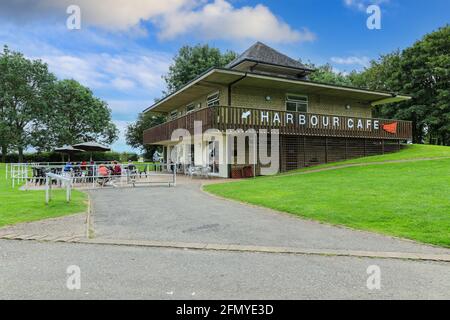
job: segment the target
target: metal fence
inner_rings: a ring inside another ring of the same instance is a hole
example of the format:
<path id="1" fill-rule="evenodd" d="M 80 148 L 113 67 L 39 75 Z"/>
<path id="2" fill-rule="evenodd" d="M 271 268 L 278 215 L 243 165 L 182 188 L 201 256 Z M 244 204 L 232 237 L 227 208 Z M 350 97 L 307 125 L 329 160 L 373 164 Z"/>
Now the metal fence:
<path id="1" fill-rule="evenodd" d="M 176 164 L 154 163 L 128 163 L 124 164 L 103 162 L 103 163 L 88 164 L 34 163 L 18 163 L 8 164 L 6 176 L 10 178 L 13 187 L 23 185 L 25 189 L 43 187 L 47 183 L 49 174 L 69 180 L 74 188 L 91 189 L 109 187 L 121 187 L 142 185 L 151 185 L 158 184 L 172 186 L 176 186 Z M 62 187 L 61 179 L 54 178 L 50 183 Z"/>

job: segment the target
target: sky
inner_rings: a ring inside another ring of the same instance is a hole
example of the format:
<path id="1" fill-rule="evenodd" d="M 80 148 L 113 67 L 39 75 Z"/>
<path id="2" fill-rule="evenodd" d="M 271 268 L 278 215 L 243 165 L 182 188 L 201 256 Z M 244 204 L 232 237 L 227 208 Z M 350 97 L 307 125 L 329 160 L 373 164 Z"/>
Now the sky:
<path id="1" fill-rule="evenodd" d="M 165 86 L 162 76 L 166 74 L 176 52 L 183 45 L 207 44 L 225 50 L 231 50 L 240 53 L 258 40 L 294 58 L 319 64 L 331 63 L 338 72 L 361 70 L 380 55 L 408 47 L 428 33 L 450 22 L 450 0 L 219 0 L 1 0 L 0 5 L 0 45 L 7 45 L 33 59 L 41 59 L 49 65 L 49 69 L 61 79 L 74 79 L 91 88 L 96 96 L 107 102 L 112 111 L 113 120 L 121 132 L 119 140 L 112 145 L 114 151 L 137 151 L 126 145 L 124 134 L 127 124 L 134 121 L 139 113 L 161 96 Z M 381 10 L 381 29 L 369 29 L 366 22 L 371 15 L 366 10 L 371 5 L 377 5 Z M 73 26 L 73 11 L 67 9 L 74 4 L 80 9 L 80 29 L 72 29 L 66 25 Z"/>

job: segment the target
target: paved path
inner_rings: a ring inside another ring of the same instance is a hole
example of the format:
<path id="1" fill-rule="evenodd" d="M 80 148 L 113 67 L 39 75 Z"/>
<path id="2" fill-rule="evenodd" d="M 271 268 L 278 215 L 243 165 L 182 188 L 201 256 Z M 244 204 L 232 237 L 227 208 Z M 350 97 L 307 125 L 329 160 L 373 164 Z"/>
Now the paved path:
<path id="1" fill-rule="evenodd" d="M 280 254 L 245 253 L 165 249 L 118 246 L 105 246 L 68 243 L 43 243 L 32 241 L 0 240 L 0 299 L 150 299 L 450 299 L 450 268 L 448 263 L 423 262 L 380 259 L 288 255 Z M 381 290 L 369 291 L 366 286 L 367 276 L 366 271 L 369 265 L 378 265 L 381 270 Z M 71 290 L 66 289 L 67 271 L 69 265 L 78 265 L 81 270 L 81 290 Z"/>
<path id="2" fill-rule="evenodd" d="M 87 231 L 87 217 L 86 213 L 81 213 L 73 215 L 41 220 L 37 221 L 17 224 L 0 228 L 0 239 L 4 237 L 10 238 L 11 237 L 15 238 L 17 237 L 34 239 L 47 240 L 77 238 L 81 239 L 86 237 Z"/>
<path id="3" fill-rule="evenodd" d="M 93 225 L 96 239 L 124 239 L 206 243 L 288 247 L 309 249 L 390 252 L 406 252 L 436 254 L 440 253 L 449 254 L 450 250 L 428 246 L 375 234 L 321 224 L 265 209 L 245 205 L 213 197 L 200 191 L 199 184 L 181 184 L 175 188 L 161 187 L 148 188 L 99 190 L 91 192 L 93 213 Z"/>

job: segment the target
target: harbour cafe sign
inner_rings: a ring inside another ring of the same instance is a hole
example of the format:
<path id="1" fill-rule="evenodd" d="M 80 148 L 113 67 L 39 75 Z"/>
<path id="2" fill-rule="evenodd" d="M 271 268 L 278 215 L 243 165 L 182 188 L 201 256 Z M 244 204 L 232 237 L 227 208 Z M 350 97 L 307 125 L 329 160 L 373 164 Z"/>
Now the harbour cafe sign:
<path id="1" fill-rule="evenodd" d="M 261 124 L 284 125 L 294 125 L 302 127 L 303 126 L 307 128 L 316 127 L 325 129 L 327 128 L 341 130 L 345 130 L 378 131 L 380 128 L 389 133 L 393 134 L 397 134 L 397 122 L 381 125 L 379 120 L 350 117 L 343 117 L 326 115 L 312 114 L 303 114 L 283 113 L 281 116 L 279 112 L 272 112 L 261 110 L 259 110 L 259 117 Z M 252 111 L 246 111 L 242 113 L 242 119 L 249 119 L 252 115 Z"/>

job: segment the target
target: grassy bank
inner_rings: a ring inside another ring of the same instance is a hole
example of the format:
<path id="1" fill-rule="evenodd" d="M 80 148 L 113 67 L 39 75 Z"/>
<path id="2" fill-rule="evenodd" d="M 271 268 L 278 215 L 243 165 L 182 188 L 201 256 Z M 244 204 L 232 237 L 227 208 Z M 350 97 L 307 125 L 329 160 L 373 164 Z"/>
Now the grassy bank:
<path id="1" fill-rule="evenodd" d="M 450 147 L 443 146 L 425 145 L 407 145 L 404 149 L 398 152 L 382 155 L 359 158 L 343 161 L 325 164 L 307 168 L 297 169 L 299 170 L 290 171 L 286 174 L 291 174 L 296 172 L 300 172 L 332 167 L 344 165 L 357 164 L 363 164 L 383 162 L 392 161 L 415 160 L 421 159 L 446 158 L 450 158 Z"/>
<path id="2" fill-rule="evenodd" d="M 206 191 L 225 197 L 282 211 L 314 220 L 392 235 L 443 246 L 450 247 L 450 158 L 441 160 L 406 162 L 343 168 L 335 170 L 311 173 L 304 175 L 291 175 L 259 178 L 232 183 L 209 185 L 205 187 Z M 450 148 L 446 147 L 412 146 L 401 153 L 356 160 L 347 163 L 388 161 L 450 156 Z"/>
<path id="3" fill-rule="evenodd" d="M 0 227 L 7 225 L 15 224 L 21 222 L 26 222 L 49 218 L 57 217 L 86 211 L 87 207 L 87 195 L 74 189 L 72 193 L 72 199 L 70 203 L 66 203 L 65 198 L 65 190 L 53 189 L 52 200 L 48 206 L 45 203 L 45 191 L 41 190 L 37 191 L 21 191 L 18 187 L 12 188 L 11 181 L 5 178 L 5 164 L 0 164 Z"/>

